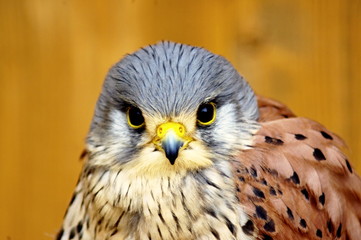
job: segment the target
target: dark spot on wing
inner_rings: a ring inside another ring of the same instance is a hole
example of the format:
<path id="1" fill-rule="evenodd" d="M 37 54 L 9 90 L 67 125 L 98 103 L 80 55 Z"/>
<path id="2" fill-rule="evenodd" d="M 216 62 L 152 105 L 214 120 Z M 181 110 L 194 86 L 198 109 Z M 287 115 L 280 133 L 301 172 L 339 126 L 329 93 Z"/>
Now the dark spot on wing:
<path id="1" fill-rule="evenodd" d="M 316 234 L 317 237 L 322 238 L 322 234 L 323 235 L 321 230 L 319 229 L 317 229 Z"/>
<path id="2" fill-rule="evenodd" d="M 262 240 L 272 240 L 274 239 L 270 236 L 266 234 L 264 234 Z"/>
<path id="3" fill-rule="evenodd" d="M 323 131 L 320 132 L 322 136 L 326 139 L 333 140 L 333 137 L 327 133 Z"/>
<path id="4" fill-rule="evenodd" d="M 327 224 L 327 228 L 330 233 L 332 234 L 334 230 L 334 227 L 332 221 L 330 220 L 332 219 L 328 220 Z"/>
<path id="5" fill-rule="evenodd" d="M 270 136 L 265 136 L 265 142 L 270 144 L 277 145 L 282 145 L 284 142 L 281 140 L 276 138 L 268 137 Z"/>
<path id="6" fill-rule="evenodd" d="M 265 195 L 264 194 L 259 188 L 253 187 L 253 193 L 258 197 L 265 199 Z"/>
<path id="7" fill-rule="evenodd" d="M 287 208 L 287 212 L 288 216 L 292 221 L 294 218 L 294 216 L 292 211 L 288 206 Z"/>
<path id="8" fill-rule="evenodd" d="M 345 159 L 346 165 L 350 173 L 353 173 L 352 167 L 351 166 L 348 160 L 349 159 Z"/>
<path id="9" fill-rule="evenodd" d="M 325 195 L 323 192 L 322 195 L 319 196 L 319 201 L 323 206 L 325 203 Z"/>
<path id="10" fill-rule="evenodd" d="M 264 228 L 266 231 L 270 232 L 274 232 L 275 230 L 275 224 L 273 220 L 271 218 L 269 221 L 265 223 Z"/>
<path id="11" fill-rule="evenodd" d="M 257 177 L 257 170 L 253 167 L 251 167 L 250 170 L 250 172 L 253 177 Z"/>
<path id="12" fill-rule="evenodd" d="M 292 176 L 290 178 L 291 181 L 296 184 L 300 184 L 300 181 L 297 173 L 295 171 Z"/>
<path id="13" fill-rule="evenodd" d="M 261 182 L 263 185 L 267 186 L 268 184 L 266 180 L 264 179 L 262 179 Z"/>
<path id="14" fill-rule="evenodd" d="M 254 231 L 254 225 L 252 221 L 250 220 L 248 220 L 245 225 L 242 226 L 242 228 L 243 232 L 247 235 L 252 235 Z"/>
<path id="15" fill-rule="evenodd" d="M 301 190 L 301 192 L 304 196 L 306 200 L 309 200 L 309 193 L 308 192 L 305 188 Z"/>
<path id="16" fill-rule="evenodd" d="M 304 228 L 308 227 L 307 226 L 307 224 L 305 220 L 303 219 L 301 219 L 300 222 L 300 226 Z"/>
<path id="17" fill-rule="evenodd" d="M 315 147 L 313 154 L 314 158 L 319 161 L 326 160 L 326 159 L 323 153 L 320 149 L 316 148 Z"/>
<path id="18" fill-rule="evenodd" d="M 276 196 L 277 194 L 274 188 L 271 186 L 269 190 L 270 194 Z"/>
<path id="19" fill-rule="evenodd" d="M 257 217 L 262 219 L 267 220 L 267 211 L 261 206 L 256 205 L 256 215 Z"/>
<path id="20" fill-rule="evenodd" d="M 298 140 L 305 140 L 307 137 L 301 134 L 295 134 L 295 138 Z"/>

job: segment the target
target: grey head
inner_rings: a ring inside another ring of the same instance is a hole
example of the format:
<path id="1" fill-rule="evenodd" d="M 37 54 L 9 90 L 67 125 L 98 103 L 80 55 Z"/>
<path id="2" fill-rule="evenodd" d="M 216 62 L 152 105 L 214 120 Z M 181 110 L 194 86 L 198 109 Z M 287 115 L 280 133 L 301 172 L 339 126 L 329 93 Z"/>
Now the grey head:
<path id="1" fill-rule="evenodd" d="M 258 110 L 256 98 L 248 84 L 225 58 L 214 54 L 202 48 L 166 41 L 148 46 L 126 56 L 112 67 L 106 77 L 101 94 L 99 98 L 87 140 L 87 146 L 90 153 L 90 159 L 93 164 L 111 167 L 121 167 L 145 154 L 143 150 L 147 147 L 156 151 L 156 147 L 152 145 L 152 141 L 159 125 L 168 121 L 181 122 L 186 128 L 193 141 L 200 143 L 202 150 L 211 153 L 206 156 L 213 161 L 219 155 L 227 155 L 234 149 L 240 149 L 250 135 L 251 124 L 258 119 Z M 215 103 L 217 113 L 215 122 L 209 126 L 197 126 L 197 111 L 201 105 L 209 102 Z M 127 121 L 127 110 L 130 106 L 140 110 L 146 124 L 141 128 L 133 129 Z M 192 158 L 198 156 L 193 154 Z"/>

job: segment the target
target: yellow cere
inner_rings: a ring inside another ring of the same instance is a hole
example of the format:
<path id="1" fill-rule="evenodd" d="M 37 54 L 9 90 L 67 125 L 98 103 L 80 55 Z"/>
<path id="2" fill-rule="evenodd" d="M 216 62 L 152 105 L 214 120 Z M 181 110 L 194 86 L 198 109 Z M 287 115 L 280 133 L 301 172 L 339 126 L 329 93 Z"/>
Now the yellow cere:
<path id="1" fill-rule="evenodd" d="M 168 122 L 161 124 L 157 129 L 157 136 L 161 139 L 164 137 L 169 130 L 173 130 L 176 135 L 181 138 L 183 138 L 184 137 L 186 132 L 185 128 L 182 124 L 173 122 Z"/>

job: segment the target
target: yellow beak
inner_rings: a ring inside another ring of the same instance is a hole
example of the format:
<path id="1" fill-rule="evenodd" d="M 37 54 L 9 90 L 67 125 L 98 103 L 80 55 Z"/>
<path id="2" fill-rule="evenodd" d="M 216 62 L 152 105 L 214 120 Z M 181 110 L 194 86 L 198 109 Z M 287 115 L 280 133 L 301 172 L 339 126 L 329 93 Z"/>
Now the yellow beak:
<path id="1" fill-rule="evenodd" d="M 183 124 L 172 122 L 167 122 L 162 124 L 157 127 L 157 135 L 153 141 L 156 145 L 158 149 L 163 151 L 170 162 L 173 165 L 178 156 L 179 152 L 181 148 L 185 148 L 190 141 L 189 137 L 186 136 L 186 130 Z"/>

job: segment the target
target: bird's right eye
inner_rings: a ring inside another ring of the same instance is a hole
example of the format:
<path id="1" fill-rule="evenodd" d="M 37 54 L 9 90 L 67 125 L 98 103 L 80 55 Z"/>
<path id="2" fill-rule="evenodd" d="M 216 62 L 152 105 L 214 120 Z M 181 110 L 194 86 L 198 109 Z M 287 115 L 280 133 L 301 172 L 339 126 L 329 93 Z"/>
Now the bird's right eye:
<path id="1" fill-rule="evenodd" d="M 145 121 L 141 111 L 139 108 L 133 106 L 128 108 L 126 113 L 127 117 L 128 125 L 135 129 L 137 129 L 142 127 L 145 125 Z"/>

